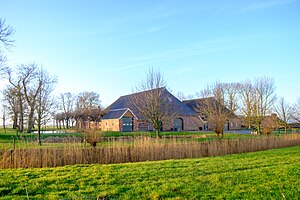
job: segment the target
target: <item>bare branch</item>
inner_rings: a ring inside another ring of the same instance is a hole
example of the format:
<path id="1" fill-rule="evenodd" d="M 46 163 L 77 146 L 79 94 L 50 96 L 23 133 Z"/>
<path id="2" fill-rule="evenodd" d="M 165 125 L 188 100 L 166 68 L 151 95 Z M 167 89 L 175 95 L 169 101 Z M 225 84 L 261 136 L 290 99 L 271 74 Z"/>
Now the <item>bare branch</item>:
<path id="1" fill-rule="evenodd" d="M 1 19 L 0 17 L 0 41 L 4 46 L 7 49 L 12 46 L 13 46 L 14 41 L 15 40 L 11 39 L 12 35 L 15 33 L 15 30 L 11 27 L 10 26 L 5 24 L 5 19 Z"/>

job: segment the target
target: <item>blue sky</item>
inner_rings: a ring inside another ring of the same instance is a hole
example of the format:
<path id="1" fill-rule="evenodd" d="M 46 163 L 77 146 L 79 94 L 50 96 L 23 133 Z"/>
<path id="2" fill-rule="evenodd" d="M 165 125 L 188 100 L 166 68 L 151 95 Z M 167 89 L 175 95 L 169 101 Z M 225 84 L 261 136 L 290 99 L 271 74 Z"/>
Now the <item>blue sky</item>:
<path id="1" fill-rule="evenodd" d="M 84 91 L 93 91 L 99 93 L 104 106 L 108 105 L 121 96 L 132 92 L 133 88 L 144 78 L 149 68 L 159 69 L 165 77 L 168 87 L 175 94 L 180 91 L 187 95 L 194 94 L 204 88 L 208 83 L 221 82 L 236 82 L 263 76 L 268 76 L 274 78 L 278 96 L 284 96 L 290 103 L 294 103 L 300 96 L 299 90 L 300 58 L 300 0 L 248 0 L 204 1 L 200 0 L 190 1 L 179 0 L 123 1 L 111 1 L 39 0 L 15 1 L 0 0 L 0 17 L 5 18 L 7 23 L 15 28 L 15 47 L 6 53 L 11 66 L 34 62 L 46 68 L 50 73 L 58 76 L 59 82 L 56 89 L 57 94 L 64 92 L 78 93 Z"/>

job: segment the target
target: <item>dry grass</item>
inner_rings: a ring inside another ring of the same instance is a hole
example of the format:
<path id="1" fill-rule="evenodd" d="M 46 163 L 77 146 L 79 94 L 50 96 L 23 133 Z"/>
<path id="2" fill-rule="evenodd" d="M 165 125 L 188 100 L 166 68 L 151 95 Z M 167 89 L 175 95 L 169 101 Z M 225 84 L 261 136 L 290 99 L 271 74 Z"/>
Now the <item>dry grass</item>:
<path id="1" fill-rule="evenodd" d="M 26 148 L 4 149 L 0 150 L 0 168 L 20 168 L 43 167 L 52 167 L 77 164 L 86 164 L 99 163 L 106 164 L 117 163 L 134 162 L 173 159 L 195 158 L 240 153 L 247 152 L 251 152 L 269 149 L 300 145 L 300 134 L 291 134 L 282 136 L 266 136 L 247 139 L 243 139 L 217 140 L 202 142 L 195 141 L 188 138 L 179 138 L 174 137 L 164 138 L 158 140 L 150 137 L 137 137 L 133 140 L 124 142 L 124 139 L 113 139 L 104 143 L 107 145 L 100 145 L 93 147 L 72 140 L 59 147 Z"/>

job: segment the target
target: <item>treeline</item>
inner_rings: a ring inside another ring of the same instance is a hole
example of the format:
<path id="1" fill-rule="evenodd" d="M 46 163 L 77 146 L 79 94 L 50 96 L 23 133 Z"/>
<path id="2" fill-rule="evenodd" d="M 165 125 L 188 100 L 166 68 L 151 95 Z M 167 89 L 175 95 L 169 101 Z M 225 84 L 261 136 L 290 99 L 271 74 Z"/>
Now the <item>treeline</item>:
<path id="1" fill-rule="evenodd" d="M 21 64 L 14 68 L 10 66 L 7 66 L 7 60 L 5 54 L 5 50 L 9 50 L 15 42 L 12 37 L 16 31 L 4 21 L 6 20 L 0 18 L 0 76 L 1 80 L 6 80 L 7 84 L 2 92 L 3 98 L 2 100 L 3 104 L 2 114 L 3 126 L 5 129 L 7 119 L 11 119 L 13 128 L 20 132 L 24 132 L 25 130 L 29 133 L 37 126 L 39 134 L 42 125 L 46 125 L 51 119 L 55 118 L 58 127 L 62 126 L 68 128 L 74 125 L 74 120 L 77 118 L 85 120 L 92 116 L 92 121 L 99 117 L 99 110 L 101 111 L 99 95 L 94 92 L 82 92 L 77 95 L 69 93 L 60 94 L 57 98 L 53 95 L 53 91 L 58 81 L 56 77 L 48 73 L 46 69 L 34 63 L 26 64 Z M 97 107 L 97 112 L 93 113 Z"/>
<path id="2" fill-rule="evenodd" d="M 275 84 L 273 79 L 268 77 L 260 77 L 253 80 L 254 81 L 248 80 L 243 82 L 229 83 L 222 83 L 218 82 L 209 85 L 194 96 L 190 95 L 186 97 L 182 92 L 177 93 L 178 98 L 182 100 L 196 98 L 200 98 L 203 100 L 197 106 L 198 112 L 202 113 L 203 117 L 215 125 L 215 132 L 222 134 L 224 126 L 229 118 L 232 118 L 234 114 L 241 115 L 247 129 L 254 128 L 259 133 L 263 132 L 267 133 L 276 128 L 284 128 L 285 133 L 289 127 L 290 123 L 296 122 L 300 123 L 300 98 L 294 105 L 290 104 L 282 97 L 277 97 L 275 90 Z M 266 117 L 272 114 L 276 114 L 274 120 L 266 120 Z"/>
<path id="3" fill-rule="evenodd" d="M 91 121 L 99 118 L 102 110 L 100 103 L 99 94 L 92 92 L 82 92 L 78 94 L 64 93 L 57 96 L 52 95 L 58 80 L 55 76 L 51 76 L 46 70 L 33 63 L 26 65 L 24 64 L 20 65 L 15 69 L 8 67 L 5 68 L 3 76 L 9 82 L 2 92 L 4 105 L 3 112 L 3 125 L 5 129 L 7 119 L 11 119 L 13 129 L 15 129 L 19 132 L 24 132 L 25 130 L 30 134 L 37 124 L 37 130 L 40 130 L 42 125 L 50 124 L 52 119 L 55 119 L 57 128 L 69 128 L 74 126 L 75 119 L 83 119 L 85 120 L 92 117 Z"/>
<path id="4" fill-rule="evenodd" d="M 102 108 L 100 99 L 98 94 L 94 92 L 89 92 L 85 91 L 78 94 L 78 95 L 70 93 L 64 93 L 60 94 L 57 98 L 57 104 L 59 108 L 60 112 L 57 112 L 54 116 L 56 123 L 57 128 L 67 128 L 74 127 L 75 120 L 86 121 L 100 121 L 101 116 L 103 108 Z"/>

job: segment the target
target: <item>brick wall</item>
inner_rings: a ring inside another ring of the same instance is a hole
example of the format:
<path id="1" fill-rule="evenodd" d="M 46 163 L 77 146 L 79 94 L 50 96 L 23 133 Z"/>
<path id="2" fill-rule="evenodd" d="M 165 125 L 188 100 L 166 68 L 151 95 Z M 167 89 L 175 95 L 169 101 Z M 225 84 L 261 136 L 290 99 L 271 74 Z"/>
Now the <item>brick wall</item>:
<path id="1" fill-rule="evenodd" d="M 102 120 L 101 124 L 103 132 L 104 131 L 121 131 L 120 128 L 120 120 L 118 119 L 108 119 L 106 120 Z"/>

